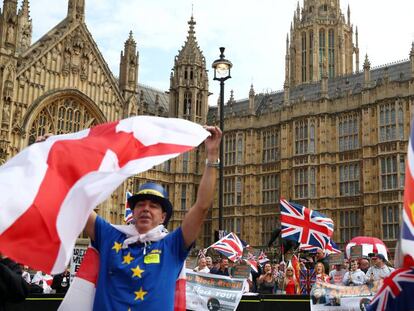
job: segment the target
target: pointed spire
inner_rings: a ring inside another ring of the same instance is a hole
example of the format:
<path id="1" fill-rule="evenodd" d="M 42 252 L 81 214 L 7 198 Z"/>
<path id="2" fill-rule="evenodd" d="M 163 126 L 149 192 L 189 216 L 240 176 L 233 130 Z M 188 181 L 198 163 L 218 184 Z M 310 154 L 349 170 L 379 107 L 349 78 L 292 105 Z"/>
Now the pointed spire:
<path id="1" fill-rule="evenodd" d="M 22 16 L 29 17 L 30 13 L 30 9 L 29 0 L 23 0 L 21 7 L 19 11 L 19 16 Z"/>
<path id="2" fill-rule="evenodd" d="M 83 22 L 85 17 L 85 0 L 69 0 L 68 3 L 68 13 L 67 17 L 72 21 L 73 20 L 77 20 Z"/>
<path id="3" fill-rule="evenodd" d="M 286 55 L 289 55 L 289 35 L 287 32 L 286 43 Z"/>
<path id="4" fill-rule="evenodd" d="M 351 13 L 350 6 L 348 3 L 347 15 L 348 19 L 349 20 L 347 21 L 349 26 L 351 23 Z"/>
<path id="5" fill-rule="evenodd" d="M 249 95 L 249 113 L 252 115 L 256 114 L 255 113 L 255 93 L 253 85 L 253 83 L 252 83 L 250 88 Z"/>
<path id="6" fill-rule="evenodd" d="M 231 89 L 230 94 L 230 102 L 233 102 L 234 100 L 234 91 L 235 90 Z"/>
<path id="7" fill-rule="evenodd" d="M 255 92 L 253 84 L 251 84 L 251 87 L 249 93 L 249 97 L 254 96 L 255 96 Z"/>
<path id="8" fill-rule="evenodd" d="M 189 36 L 190 37 L 194 37 L 195 33 L 194 27 L 196 24 L 195 20 L 194 19 L 193 15 L 192 14 L 190 21 L 188 22 L 189 26 L 189 32 L 188 30 Z"/>
<path id="9" fill-rule="evenodd" d="M 296 15 L 297 13 L 297 18 L 300 19 L 300 5 L 298 0 L 297 4 Z"/>
<path id="10" fill-rule="evenodd" d="M 412 47 L 410 52 L 410 56 L 413 57 L 414 57 L 414 40 L 412 43 Z"/>
<path id="11" fill-rule="evenodd" d="M 363 68 L 365 69 L 363 70 L 369 70 L 370 68 L 370 64 L 371 66 L 369 59 L 368 60 L 368 55 L 366 54 Z"/>

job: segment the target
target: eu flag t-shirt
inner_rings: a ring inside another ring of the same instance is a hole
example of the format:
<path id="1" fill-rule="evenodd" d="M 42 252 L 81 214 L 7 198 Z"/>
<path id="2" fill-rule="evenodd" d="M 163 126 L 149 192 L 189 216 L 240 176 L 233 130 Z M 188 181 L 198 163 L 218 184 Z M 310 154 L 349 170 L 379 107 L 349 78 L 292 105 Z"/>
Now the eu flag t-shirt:
<path id="1" fill-rule="evenodd" d="M 93 310 L 101 311 L 110 310 L 114 311 L 143 310 L 173 310 L 174 304 L 175 284 L 184 262 L 188 254 L 188 249 L 186 249 L 181 229 L 179 228 L 169 234 L 163 239 L 157 242 L 147 243 L 146 251 L 144 255 L 144 244 L 140 243 L 131 244 L 128 248 L 122 250 L 122 244 L 127 236 L 98 216 L 95 225 L 95 240 L 92 245 L 100 252 L 100 266 Z"/>

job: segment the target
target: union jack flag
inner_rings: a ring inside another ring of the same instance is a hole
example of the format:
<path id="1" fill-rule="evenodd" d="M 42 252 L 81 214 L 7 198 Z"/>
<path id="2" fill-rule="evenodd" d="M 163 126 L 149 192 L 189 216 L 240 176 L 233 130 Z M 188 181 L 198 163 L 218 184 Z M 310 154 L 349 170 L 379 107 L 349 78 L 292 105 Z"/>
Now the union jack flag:
<path id="1" fill-rule="evenodd" d="M 125 211 L 124 222 L 127 224 L 131 224 L 129 223 L 133 222 L 133 213 L 128 203 L 128 200 L 132 195 L 133 194 L 128 191 L 127 190 L 126 195 Z"/>
<path id="2" fill-rule="evenodd" d="M 258 260 L 260 264 L 263 264 L 269 261 L 270 261 L 267 256 L 264 252 L 263 250 L 262 250 L 258 257 Z"/>
<path id="3" fill-rule="evenodd" d="M 341 251 L 336 244 L 331 238 L 328 243 L 326 245 L 324 251 L 328 254 L 337 253 L 341 253 Z M 316 252 L 316 251 L 321 248 L 313 245 L 304 244 L 301 244 L 299 247 L 301 250 L 311 252 Z"/>
<path id="4" fill-rule="evenodd" d="M 414 299 L 413 295 L 414 289 L 414 270 L 409 268 L 402 268 L 394 271 L 387 277 L 384 280 L 381 288 L 371 302 L 370 306 L 367 306 L 367 310 L 373 311 L 374 310 L 378 311 L 391 310 L 414 310 Z"/>
<path id="5" fill-rule="evenodd" d="M 243 244 L 239 238 L 238 239 L 237 235 L 231 232 L 223 238 L 211 245 L 210 247 L 216 250 L 234 262 L 238 261 L 242 256 L 243 252 Z"/>
<path id="6" fill-rule="evenodd" d="M 302 244 L 316 246 L 322 249 L 325 249 L 333 233 L 334 227 L 333 221 L 320 213 L 307 208 L 301 205 L 289 202 L 283 199 L 280 200 L 281 212 L 282 238 L 294 240 L 299 242 Z"/>
<path id="7" fill-rule="evenodd" d="M 311 291 L 311 289 L 313 285 L 316 281 L 316 273 L 314 269 L 301 269 L 299 272 L 299 278 L 300 290 L 302 295 L 309 295 Z"/>

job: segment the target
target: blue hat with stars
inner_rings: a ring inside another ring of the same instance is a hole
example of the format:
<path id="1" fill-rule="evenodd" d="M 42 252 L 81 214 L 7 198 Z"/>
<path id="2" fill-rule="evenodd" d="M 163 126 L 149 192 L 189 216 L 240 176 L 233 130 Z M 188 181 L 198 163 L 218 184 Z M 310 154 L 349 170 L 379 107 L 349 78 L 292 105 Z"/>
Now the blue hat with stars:
<path id="1" fill-rule="evenodd" d="M 173 207 L 171 203 L 168 198 L 168 194 L 166 190 L 160 185 L 152 182 L 147 182 L 139 187 L 138 193 L 128 198 L 128 204 L 132 211 L 134 209 L 137 202 L 145 200 L 150 200 L 160 204 L 163 210 L 167 214 L 164 223 L 163 223 L 166 227 L 172 215 Z"/>

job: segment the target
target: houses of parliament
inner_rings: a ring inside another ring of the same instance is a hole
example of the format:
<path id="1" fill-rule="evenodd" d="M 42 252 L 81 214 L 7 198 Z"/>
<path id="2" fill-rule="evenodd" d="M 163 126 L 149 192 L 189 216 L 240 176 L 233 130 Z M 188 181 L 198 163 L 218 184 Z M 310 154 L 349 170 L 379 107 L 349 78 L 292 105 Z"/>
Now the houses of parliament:
<path id="1" fill-rule="evenodd" d="M 339 0 L 304 0 L 302 8 L 298 5 L 286 40 L 285 79 L 283 91 L 263 94 L 256 93 L 252 84 L 246 99 L 238 100 L 231 96 L 225 104 L 224 165 L 224 229 L 236 233 L 251 245 L 259 247 L 267 244 L 272 230 L 279 226 L 279 198 L 283 197 L 321 212 L 332 218 L 335 223 L 334 241 L 342 247 L 354 236 L 363 235 L 380 237 L 392 251 L 399 234 L 404 185 L 405 162 L 414 103 L 414 44 L 407 42 L 407 60 L 371 69 L 368 56 L 359 54 L 358 30 L 351 22 L 351 12 L 341 12 Z M 137 44 L 131 32 L 121 49 L 119 71 L 116 76 L 110 70 L 85 22 L 85 0 L 68 0 L 67 16 L 36 42 L 32 42 L 32 23 L 29 0 L 4 0 L 0 15 L 0 163 L 4 162 L 35 141 L 36 137 L 48 133 L 62 134 L 135 115 L 149 115 L 184 118 L 202 124 L 218 124 L 220 110 L 208 106 L 209 87 L 206 61 L 196 39 L 194 17 L 190 18 L 188 33 L 183 35 L 184 43 L 178 54 L 171 62 L 170 89 L 164 92 L 139 83 L 139 67 L 147 64 L 140 64 Z M 179 226 L 186 212 L 194 202 L 204 164 L 204 151 L 201 147 L 126 181 L 105 203 L 97 207 L 97 212 L 112 223 L 123 223 L 126 190 L 135 191 L 139 185 L 148 180 L 155 180 L 165 186 L 175 207 L 170 229 Z M 205 247 L 212 243 L 218 226 L 218 201 L 217 196 L 197 244 Z"/>

